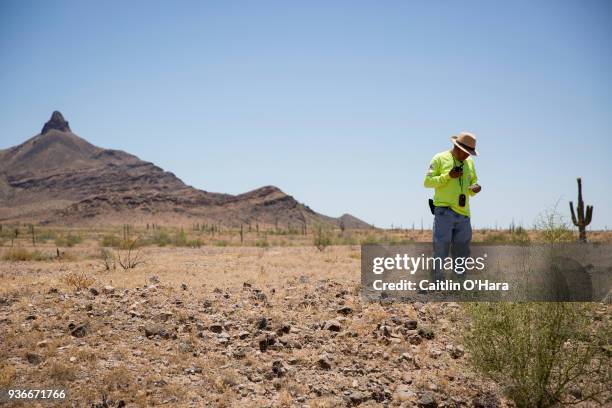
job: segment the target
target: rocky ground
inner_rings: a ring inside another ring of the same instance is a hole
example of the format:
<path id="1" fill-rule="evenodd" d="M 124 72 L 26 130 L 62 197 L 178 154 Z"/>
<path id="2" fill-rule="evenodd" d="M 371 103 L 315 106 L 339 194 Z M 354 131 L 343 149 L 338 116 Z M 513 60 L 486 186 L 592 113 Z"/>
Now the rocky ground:
<path id="1" fill-rule="evenodd" d="M 495 407 L 508 406 L 496 384 L 486 381 L 470 369 L 461 343 L 465 325 L 460 305 L 449 303 L 423 304 L 367 303 L 358 295 L 359 247 L 333 247 L 322 253 L 311 247 L 258 249 L 254 248 L 150 249 L 146 254 L 147 263 L 129 271 L 102 271 L 95 261 L 0 263 L 4 291 L 0 295 L 0 387 L 67 389 L 68 397 L 63 406 L 119 407 L 124 406 L 278 406 L 327 407 L 344 406 Z M 75 290 L 74 275 L 83 276 L 83 289 Z"/>

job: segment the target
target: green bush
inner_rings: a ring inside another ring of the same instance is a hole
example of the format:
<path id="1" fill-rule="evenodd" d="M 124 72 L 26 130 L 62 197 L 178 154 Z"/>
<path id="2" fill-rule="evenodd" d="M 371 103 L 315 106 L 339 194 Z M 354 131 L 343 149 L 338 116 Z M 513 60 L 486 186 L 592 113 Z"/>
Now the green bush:
<path id="1" fill-rule="evenodd" d="M 321 251 L 323 251 L 327 246 L 331 245 L 331 234 L 325 229 L 321 226 L 317 226 L 314 237 L 314 243 L 315 247 Z"/>
<path id="2" fill-rule="evenodd" d="M 512 233 L 510 239 L 513 244 L 526 244 L 530 243 L 530 239 L 526 230 L 523 228 L 519 226 Z"/>
<path id="3" fill-rule="evenodd" d="M 474 367 L 505 386 L 509 397 L 513 399 L 517 407 L 549 407 L 555 405 L 575 404 L 581 401 L 597 400 L 598 396 L 609 388 L 611 379 L 610 356 L 603 350 L 609 350 L 612 333 L 610 319 L 595 319 L 597 304 L 549 302 L 545 303 L 476 303 L 467 305 L 466 309 L 471 320 L 471 328 L 466 337 L 466 344 L 470 352 L 470 359 Z M 535 226 L 539 233 L 539 239 L 551 245 L 573 240 L 573 235 L 561 216 L 554 209 L 540 215 Z M 527 235 L 523 230 L 517 235 Z"/>
<path id="4" fill-rule="evenodd" d="M 266 240 L 256 240 L 254 244 L 255 247 L 259 247 L 266 248 L 270 246 L 269 242 Z"/>
<path id="5" fill-rule="evenodd" d="M 546 211 L 539 215 L 534 226 L 538 233 L 539 240 L 551 244 L 566 242 L 571 242 L 575 240 L 574 234 L 570 229 L 564 218 L 560 214 L 556 212 L 556 207 L 551 210 Z"/>
<path id="6" fill-rule="evenodd" d="M 103 236 L 100 241 L 100 245 L 103 247 L 110 247 L 117 248 L 121 246 L 121 240 L 118 236 L 110 234 Z"/>
<path id="7" fill-rule="evenodd" d="M 340 234 L 334 241 L 335 246 L 336 245 L 357 245 L 358 243 L 357 239 L 355 239 L 352 235 L 348 233 L 343 233 L 345 234 Z"/>
<path id="8" fill-rule="evenodd" d="M 181 232 L 176 233 L 173 238 L 172 240 L 172 244 L 179 247 L 183 246 L 187 246 L 187 242 L 188 242 L 187 236 L 184 231 L 179 231 Z"/>
<path id="9" fill-rule="evenodd" d="M 200 239 L 190 240 L 187 235 L 184 231 L 180 231 L 179 233 L 175 234 L 175 235 L 172 240 L 172 244 L 177 247 L 186 247 L 199 248 L 202 244 L 200 240 L 198 240 Z"/>
<path id="10" fill-rule="evenodd" d="M 363 245 L 366 244 L 377 244 L 381 243 L 381 240 L 374 235 L 373 234 L 369 234 L 361 240 L 361 244 Z"/>
<path id="11" fill-rule="evenodd" d="M 610 383 L 610 357 L 601 352 L 611 336 L 609 319 L 594 323 L 591 318 L 593 305 L 589 304 L 548 302 L 548 303 L 475 303 L 465 306 L 471 321 L 471 328 L 466 337 L 466 344 L 470 354 L 470 360 L 474 367 L 496 381 L 506 386 L 508 396 L 520 407 L 548 407 L 561 404 L 574 403 L 578 400 L 596 400 Z M 574 397 L 569 396 L 569 389 L 580 390 L 572 393 Z"/>
<path id="12" fill-rule="evenodd" d="M 156 231 L 152 236 L 150 241 L 154 244 L 160 247 L 164 247 L 172 243 L 173 241 L 169 235 L 164 231 Z"/>

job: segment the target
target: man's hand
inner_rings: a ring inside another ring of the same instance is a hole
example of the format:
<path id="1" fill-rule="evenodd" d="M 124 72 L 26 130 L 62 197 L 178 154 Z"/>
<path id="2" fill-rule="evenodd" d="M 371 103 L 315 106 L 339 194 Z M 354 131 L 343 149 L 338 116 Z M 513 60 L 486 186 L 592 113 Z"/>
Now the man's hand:
<path id="1" fill-rule="evenodd" d="M 469 189 L 474 193 L 479 193 L 481 190 L 481 186 L 477 184 L 474 184 L 469 187 Z"/>
<path id="2" fill-rule="evenodd" d="M 449 172 L 449 176 L 452 178 L 458 178 L 462 176 L 463 174 L 462 170 L 457 170 L 454 168 Z"/>

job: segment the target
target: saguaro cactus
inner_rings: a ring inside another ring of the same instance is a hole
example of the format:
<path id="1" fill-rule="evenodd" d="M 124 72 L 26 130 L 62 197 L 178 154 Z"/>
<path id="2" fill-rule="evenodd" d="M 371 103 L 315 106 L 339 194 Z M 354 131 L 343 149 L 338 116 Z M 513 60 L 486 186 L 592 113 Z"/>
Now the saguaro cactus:
<path id="1" fill-rule="evenodd" d="M 582 189 L 581 178 L 577 178 L 578 188 L 578 201 L 575 214 L 572 200 L 569 204 L 570 206 L 571 215 L 573 224 L 578 227 L 579 231 L 579 242 L 586 242 L 586 228 L 590 223 L 592 219 L 593 206 L 586 205 L 586 214 L 582 195 Z"/>

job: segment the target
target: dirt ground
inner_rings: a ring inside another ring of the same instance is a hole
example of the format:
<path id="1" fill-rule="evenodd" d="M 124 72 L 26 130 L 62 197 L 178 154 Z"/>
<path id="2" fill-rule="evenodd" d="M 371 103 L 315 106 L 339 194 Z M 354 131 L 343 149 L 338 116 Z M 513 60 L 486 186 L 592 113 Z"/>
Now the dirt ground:
<path id="1" fill-rule="evenodd" d="M 332 246 L 320 251 L 312 246 L 266 247 L 141 248 L 137 260 L 145 262 L 130 270 L 104 270 L 97 246 L 84 244 L 70 251 L 81 254 L 79 258 L 28 262 L 0 261 L 0 388 L 65 389 L 69 398 L 51 405 L 83 407 L 158 406 L 185 407 L 213 406 L 292 407 L 326 407 L 345 406 L 498 407 L 509 406 L 500 387 L 471 371 L 461 339 L 466 323 L 460 305 L 451 303 L 411 304 L 366 302 L 359 296 L 360 246 Z M 51 406 L 47 403 L 27 403 L 13 406 Z M 50 246 L 41 251 L 55 251 Z"/>

